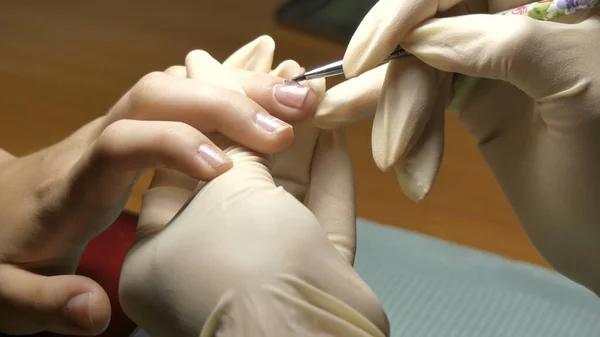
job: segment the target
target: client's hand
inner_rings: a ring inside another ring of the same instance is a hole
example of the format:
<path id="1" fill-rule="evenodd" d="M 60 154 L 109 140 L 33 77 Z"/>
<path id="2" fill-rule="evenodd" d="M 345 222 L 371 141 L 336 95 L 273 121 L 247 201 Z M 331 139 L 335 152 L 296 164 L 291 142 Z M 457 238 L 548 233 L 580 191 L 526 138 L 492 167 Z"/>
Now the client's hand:
<path id="1" fill-rule="evenodd" d="M 110 306 L 104 290 L 92 280 L 78 276 L 53 276 L 73 273 L 86 243 L 110 225 L 122 209 L 139 173 L 145 168 L 168 167 L 197 179 L 209 180 L 230 169 L 233 163 L 204 133 L 218 132 L 258 152 L 267 153 L 279 152 L 291 143 L 293 136 L 291 127 L 273 116 L 290 121 L 303 120 L 315 111 L 317 96 L 311 89 L 300 96 L 282 85 L 283 80 L 277 77 L 230 70 L 248 95 L 206 82 L 192 80 L 161 72 L 152 73 L 143 78 L 117 102 L 107 115 L 88 124 L 60 143 L 20 159 L 0 151 L 0 293 L 0 331 L 13 334 L 28 334 L 40 331 L 85 335 L 96 334 L 104 330 L 110 319 Z"/>
<path id="2" fill-rule="evenodd" d="M 292 184 L 301 173 L 278 179 L 299 198 L 308 190 L 310 210 L 283 188 L 278 187 L 270 161 L 247 149 L 230 143 L 225 152 L 235 161 L 233 169 L 207 184 L 200 184 L 198 194 L 193 194 L 198 182 L 191 178 L 171 171 L 156 172 L 152 188 L 145 196 L 135 245 L 127 256 L 121 276 L 120 291 L 121 304 L 128 315 L 153 336 L 236 336 L 240 335 L 289 336 L 382 336 L 388 334 L 388 323 L 378 300 L 351 266 L 354 249 L 354 202 L 352 174 L 346 147 L 339 131 L 323 133 L 309 146 L 308 164 L 311 178 Z M 196 52 L 186 62 L 186 68 L 176 71 L 198 80 L 209 81 L 240 92 L 245 92 L 219 63 L 203 52 Z M 272 40 L 263 38 L 243 48 L 226 61 L 225 65 L 250 67 L 256 71 L 268 71 L 272 58 Z M 276 161 L 304 147 L 299 144 L 272 158 Z M 266 60 L 260 69 L 255 67 L 257 60 Z M 289 61 L 279 69 L 294 68 Z M 304 169 L 292 168 L 290 172 L 304 172 Z M 180 211 L 181 206 L 192 196 L 191 201 Z M 226 147 L 227 140 L 219 139 L 221 145 Z"/>

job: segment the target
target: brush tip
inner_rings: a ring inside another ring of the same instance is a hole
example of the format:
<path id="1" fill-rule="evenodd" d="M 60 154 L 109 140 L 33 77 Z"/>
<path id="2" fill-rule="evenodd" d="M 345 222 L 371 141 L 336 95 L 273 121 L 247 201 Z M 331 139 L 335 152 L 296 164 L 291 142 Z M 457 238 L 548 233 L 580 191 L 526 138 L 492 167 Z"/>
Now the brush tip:
<path id="1" fill-rule="evenodd" d="M 306 80 L 306 76 L 303 74 L 302 74 L 289 79 L 285 80 L 285 84 L 286 83 L 290 84 L 288 83 L 299 82 L 305 80 Z"/>

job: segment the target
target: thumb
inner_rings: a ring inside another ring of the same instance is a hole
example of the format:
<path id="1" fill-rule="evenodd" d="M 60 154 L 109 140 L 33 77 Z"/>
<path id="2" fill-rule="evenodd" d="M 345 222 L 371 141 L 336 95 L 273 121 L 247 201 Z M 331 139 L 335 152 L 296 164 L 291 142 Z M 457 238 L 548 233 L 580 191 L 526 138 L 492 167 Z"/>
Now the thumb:
<path id="1" fill-rule="evenodd" d="M 314 155 L 311 170 L 311 179 L 309 189 L 308 207 L 315 215 L 325 230 L 328 238 L 349 264 L 353 264 L 356 250 L 356 230 L 355 191 L 354 178 L 351 160 L 343 129 L 327 131 L 322 131 L 319 136 Z"/>
<path id="2" fill-rule="evenodd" d="M 107 295 L 102 287 L 90 279 L 82 276 L 66 275 L 48 277 L 35 274 L 12 266 L 2 265 L 0 269 L 0 313 L 0 331 L 12 334 L 31 334 L 43 331 L 72 335 L 98 335 L 106 329 L 110 320 L 111 306 Z"/>
<path id="3" fill-rule="evenodd" d="M 538 21 L 525 16 L 469 15 L 455 17 L 429 20 L 409 33 L 402 45 L 405 49 L 433 67 L 449 72 L 461 73 L 470 76 L 508 81 L 535 99 L 540 99 L 571 88 L 576 79 L 573 73 L 557 76 L 555 70 L 572 68 L 572 54 L 563 51 L 581 49 L 574 33 L 577 25 L 570 25 Z M 540 83 L 547 84 L 540 87 Z"/>

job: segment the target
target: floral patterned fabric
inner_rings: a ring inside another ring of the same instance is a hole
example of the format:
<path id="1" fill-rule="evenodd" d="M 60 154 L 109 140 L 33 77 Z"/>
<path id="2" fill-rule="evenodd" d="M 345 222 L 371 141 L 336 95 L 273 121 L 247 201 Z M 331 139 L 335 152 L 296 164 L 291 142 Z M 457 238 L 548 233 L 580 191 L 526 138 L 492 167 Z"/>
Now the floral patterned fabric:
<path id="1" fill-rule="evenodd" d="M 600 2 L 600 0 L 544 0 L 529 4 L 513 9 L 498 14 L 501 15 L 526 15 L 535 19 L 544 21 L 567 15 L 597 6 Z"/>

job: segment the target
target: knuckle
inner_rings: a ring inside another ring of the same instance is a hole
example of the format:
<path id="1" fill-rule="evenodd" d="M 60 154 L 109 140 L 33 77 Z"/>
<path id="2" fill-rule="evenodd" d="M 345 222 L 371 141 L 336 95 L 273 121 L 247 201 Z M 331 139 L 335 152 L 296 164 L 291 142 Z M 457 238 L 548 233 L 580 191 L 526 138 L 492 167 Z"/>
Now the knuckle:
<path id="1" fill-rule="evenodd" d="M 491 67 L 498 78 L 508 81 L 519 71 L 518 67 L 523 64 L 521 61 L 528 50 L 531 50 L 533 44 L 537 43 L 535 38 L 535 32 L 533 26 L 530 21 L 534 21 L 526 17 L 515 16 L 501 19 L 505 20 L 508 19 L 512 22 L 504 27 L 507 27 L 496 34 L 496 37 L 491 45 L 490 50 L 477 60 L 478 67 L 492 66 Z"/>
<path id="2" fill-rule="evenodd" d="M 137 111 L 147 106 L 156 95 L 155 94 L 163 85 L 165 78 L 165 73 L 157 71 L 147 74 L 140 79 L 134 86 L 131 90 L 129 96 L 130 103 L 132 110 Z"/>
<path id="3" fill-rule="evenodd" d="M 121 143 L 120 139 L 124 133 L 125 134 L 131 131 L 131 122 L 128 120 L 119 120 L 112 123 L 105 128 L 97 139 L 94 148 L 94 155 L 95 159 L 105 162 L 109 162 L 114 157 L 118 155 Z"/>
<path id="4" fill-rule="evenodd" d="M 156 137 L 155 139 L 158 144 L 170 144 L 179 143 L 180 141 L 189 137 L 190 132 L 189 128 L 191 128 L 190 126 L 182 122 L 170 122 L 167 127 L 162 130 Z"/>
<path id="5" fill-rule="evenodd" d="M 496 45 L 496 50 L 499 54 L 503 54 L 508 58 L 513 58 L 531 45 L 531 43 L 535 42 L 534 36 L 535 32 L 529 18 L 515 17 L 513 21 L 510 25 L 506 25 L 506 29 L 500 32 L 498 43 Z"/>
<path id="6" fill-rule="evenodd" d="M 164 149 L 162 156 L 166 162 L 165 164 L 170 165 L 174 164 L 179 151 L 174 151 L 174 149 L 180 149 L 184 152 L 193 153 L 203 141 L 203 137 L 201 133 L 186 123 L 180 122 L 169 122 L 166 127 L 161 130 L 156 136 L 154 140 L 156 148 Z"/>

